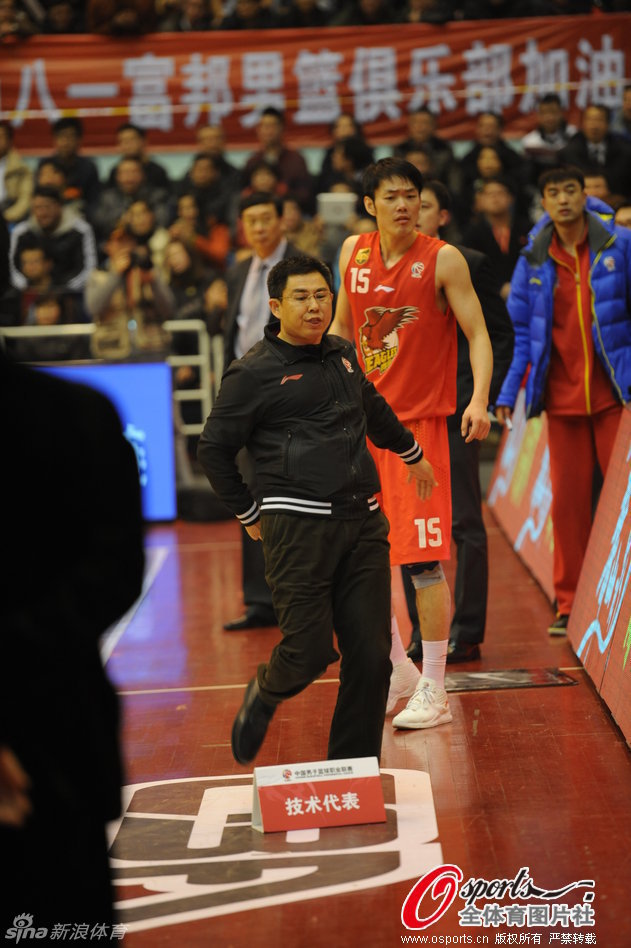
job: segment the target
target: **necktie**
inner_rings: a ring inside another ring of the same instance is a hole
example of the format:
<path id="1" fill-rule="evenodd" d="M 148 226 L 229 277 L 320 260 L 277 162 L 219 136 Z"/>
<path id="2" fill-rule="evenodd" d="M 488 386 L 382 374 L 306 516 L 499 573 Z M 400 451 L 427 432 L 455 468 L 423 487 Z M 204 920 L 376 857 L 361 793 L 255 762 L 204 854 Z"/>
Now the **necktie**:
<path id="1" fill-rule="evenodd" d="M 267 268 L 265 264 L 261 264 L 255 276 L 255 281 L 247 302 L 247 309 L 243 313 L 245 319 L 240 331 L 239 341 L 241 352 L 244 354 L 262 338 L 264 325 L 267 320 L 265 316 L 267 300 L 267 293 L 266 280 Z"/>

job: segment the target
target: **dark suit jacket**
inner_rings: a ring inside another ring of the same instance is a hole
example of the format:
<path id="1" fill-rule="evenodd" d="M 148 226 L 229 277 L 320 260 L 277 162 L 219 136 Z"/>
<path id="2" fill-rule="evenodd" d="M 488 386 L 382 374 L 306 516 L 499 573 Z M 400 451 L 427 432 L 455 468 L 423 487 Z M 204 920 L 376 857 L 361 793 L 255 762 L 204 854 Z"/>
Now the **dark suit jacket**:
<path id="1" fill-rule="evenodd" d="M 469 267 L 472 283 L 480 302 L 490 338 L 493 352 L 493 370 L 489 399 L 491 405 L 499 393 L 504 378 L 511 363 L 513 353 L 514 333 L 513 326 L 505 304 L 499 293 L 499 285 L 488 258 L 482 253 L 464 246 L 458 246 Z M 470 401 L 473 391 L 473 377 L 470 363 L 468 342 L 462 330 L 458 326 L 457 408 L 455 413 L 459 418 Z"/>
<path id="2" fill-rule="evenodd" d="M 510 281 L 520 253 L 526 247 L 529 232 L 532 226 L 526 218 L 515 216 L 511 223 L 508 252 L 504 253 L 496 241 L 492 228 L 486 219 L 482 217 L 467 227 L 462 234 L 463 243 L 467 246 L 478 251 L 488 257 L 493 271 L 500 285 Z"/>
<path id="3" fill-rule="evenodd" d="M 235 358 L 235 347 L 238 328 L 237 320 L 241 298 L 248 273 L 253 261 L 253 256 L 231 267 L 226 276 L 228 291 L 228 304 L 224 324 L 224 372 Z M 301 252 L 288 242 L 283 258 L 295 255 Z M 269 322 L 275 321 L 271 311 Z"/>
<path id="4" fill-rule="evenodd" d="M 631 146 L 619 137 L 610 133 L 605 136 L 606 152 L 606 163 L 599 167 L 589 155 L 587 140 L 583 132 L 579 131 L 572 137 L 568 143 L 559 153 L 559 164 L 567 164 L 577 166 L 585 172 L 598 166 L 606 175 L 611 192 L 615 194 L 628 194 L 631 190 Z"/>

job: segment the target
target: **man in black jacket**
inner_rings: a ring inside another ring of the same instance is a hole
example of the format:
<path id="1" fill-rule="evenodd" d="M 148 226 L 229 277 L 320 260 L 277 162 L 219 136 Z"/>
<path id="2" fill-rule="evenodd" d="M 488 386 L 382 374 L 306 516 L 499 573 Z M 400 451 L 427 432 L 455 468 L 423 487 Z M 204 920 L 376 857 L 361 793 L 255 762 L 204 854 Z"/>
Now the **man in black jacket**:
<path id="1" fill-rule="evenodd" d="M 460 432 L 462 414 L 470 400 L 473 387 L 473 379 L 466 340 L 459 327 L 458 332 L 457 396 L 456 413 L 447 419 L 450 459 L 452 502 L 452 534 L 457 550 L 457 563 L 454 594 L 454 614 L 451 620 L 447 663 L 475 660 L 480 657 L 480 647 L 485 634 L 488 582 L 488 561 L 487 538 L 482 515 L 482 499 L 479 475 L 480 441 L 465 442 Z M 458 246 L 468 264 L 474 289 L 479 298 L 493 350 L 493 372 L 490 388 L 490 403 L 494 402 L 512 360 L 514 333 L 508 312 L 499 292 L 499 283 L 485 255 L 468 247 Z M 448 190 L 438 181 L 426 181 L 423 188 L 418 226 L 422 233 L 437 237 L 441 228 L 449 223 L 451 211 L 451 198 Z"/>
<path id="2" fill-rule="evenodd" d="M 199 458 L 214 489 L 255 540 L 262 539 L 267 576 L 283 638 L 246 690 L 244 702 L 233 726 L 232 746 L 235 759 L 244 765 L 255 758 L 278 703 L 301 692 L 338 657 L 333 647 L 333 628 L 341 655 L 340 686 L 329 737 L 328 758 L 379 756 L 390 675 L 390 580 L 388 524 L 374 495 L 380 489 L 376 469 L 366 445 L 367 434 L 377 446 L 392 450 L 408 465 L 420 497 L 429 497 L 435 484 L 433 472 L 416 441 L 361 372 L 351 343 L 326 333 L 332 316 L 332 277 L 327 267 L 315 258 L 303 256 L 281 260 L 267 277 L 271 309 L 279 324 L 265 327 L 265 338 L 229 367 L 199 443 Z M 240 477 L 234 457 L 245 444 L 254 460 L 260 492 L 255 498 Z"/>

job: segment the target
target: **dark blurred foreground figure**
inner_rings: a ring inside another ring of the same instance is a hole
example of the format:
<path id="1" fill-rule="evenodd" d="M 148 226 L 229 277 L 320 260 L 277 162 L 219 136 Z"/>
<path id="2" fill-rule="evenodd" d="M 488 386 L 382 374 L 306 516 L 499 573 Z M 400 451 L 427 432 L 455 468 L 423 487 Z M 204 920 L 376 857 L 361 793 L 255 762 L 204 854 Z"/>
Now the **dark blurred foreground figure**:
<path id="1" fill-rule="evenodd" d="M 112 899 L 104 824 L 119 814 L 122 770 L 119 751 L 117 698 L 101 666 L 99 636 L 131 606 L 140 593 L 143 573 L 142 527 L 137 464 L 112 405 L 100 393 L 9 362 L 0 352 L 0 438 L 4 449 L 0 472 L 0 495 L 3 499 L 2 534 L 6 553 L 0 607 L 0 627 L 3 676 L 0 691 L 0 850 L 7 873 L 1 900 L 0 931 L 6 932 L 20 914 L 32 915 L 34 930 L 62 923 L 112 925 Z"/>

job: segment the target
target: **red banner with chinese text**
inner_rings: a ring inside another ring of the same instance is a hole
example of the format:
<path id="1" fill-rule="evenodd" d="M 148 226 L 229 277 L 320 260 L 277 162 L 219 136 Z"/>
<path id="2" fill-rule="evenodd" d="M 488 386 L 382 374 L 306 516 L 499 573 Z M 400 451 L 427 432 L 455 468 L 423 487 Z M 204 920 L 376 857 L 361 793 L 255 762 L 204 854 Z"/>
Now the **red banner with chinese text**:
<path id="1" fill-rule="evenodd" d="M 584 106 L 594 101 L 618 108 L 627 78 L 626 60 L 630 50 L 631 14 L 448 23 L 443 26 L 416 25 L 304 30 L 154 34 L 137 39 L 111 40 L 96 36 L 37 36 L 0 47 L 0 116 L 13 124 L 17 148 L 28 153 L 50 148 L 49 123 L 64 115 L 78 115 L 84 121 L 86 150 L 105 152 L 114 147 L 116 126 L 128 120 L 148 130 L 154 149 L 193 149 L 197 127 L 222 122 L 230 149 L 254 145 L 254 127 L 262 108 L 272 105 L 286 112 L 288 142 L 299 147 L 325 144 L 328 125 L 344 110 L 353 114 L 373 144 L 394 142 L 405 137 L 406 114 L 425 105 L 437 114 L 440 134 L 453 139 L 471 139 L 476 115 L 488 110 L 503 114 L 508 138 L 521 135 L 534 126 L 532 113 L 541 94 L 557 90 L 575 123 Z"/>

